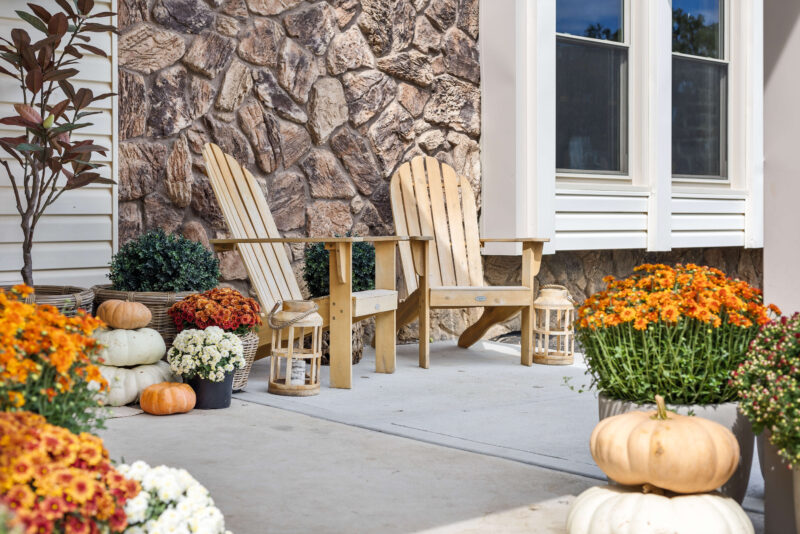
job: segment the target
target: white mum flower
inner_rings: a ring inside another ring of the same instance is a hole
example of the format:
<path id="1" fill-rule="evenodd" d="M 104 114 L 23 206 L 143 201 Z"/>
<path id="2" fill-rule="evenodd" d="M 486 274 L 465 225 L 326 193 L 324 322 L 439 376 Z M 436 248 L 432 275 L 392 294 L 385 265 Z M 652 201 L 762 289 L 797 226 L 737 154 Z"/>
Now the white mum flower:
<path id="1" fill-rule="evenodd" d="M 125 513 L 128 519 L 128 522 L 132 524 L 143 522 L 146 518 L 146 514 L 149 502 L 149 493 L 145 491 L 140 491 L 135 497 L 125 502 L 124 509 Z"/>
<path id="2" fill-rule="evenodd" d="M 210 326 L 205 331 L 205 339 L 206 343 L 212 344 L 216 344 L 220 342 L 223 338 L 225 332 L 220 328 L 216 326 Z"/>

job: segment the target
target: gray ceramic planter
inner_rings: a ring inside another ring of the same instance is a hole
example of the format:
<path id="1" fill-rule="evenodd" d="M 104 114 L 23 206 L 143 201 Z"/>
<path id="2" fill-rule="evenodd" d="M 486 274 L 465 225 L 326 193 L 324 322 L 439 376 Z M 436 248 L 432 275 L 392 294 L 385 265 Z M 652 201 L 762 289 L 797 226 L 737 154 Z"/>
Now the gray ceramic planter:
<path id="1" fill-rule="evenodd" d="M 714 405 L 697 406 L 683 405 L 668 405 L 669 409 L 683 415 L 693 414 L 716 422 L 731 430 L 739 443 L 740 453 L 739 467 L 728 482 L 719 489 L 722 493 L 734 499 L 741 504 L 745 496 L 749 480 L 754 448 L 754 437 L 749 420 L 739 411 L 737 403 L 726 403 Z M 600 420 L 616 415 L 638 410 L 655 410 L 655 404 L 646 404 L 642 405 L 627 401 L 612 399 L 601 394 L 598 398 L 599 416 Z"/>
<path id="2" fill-rule="evenodd" d="M 765 484 L 764 506 L 765 518 L 765 534 L 789 534 L 795 529 L 800 534 L 800 513 L 796 513 L 795 510 L 800 510 L 800 482 L 797 470 L 793 472 L 788 468 L 786 463 L 779 455 L 777 450 L 768 440 L 768 432 L 764 432 L 757 437 L 759 461 Z"/>

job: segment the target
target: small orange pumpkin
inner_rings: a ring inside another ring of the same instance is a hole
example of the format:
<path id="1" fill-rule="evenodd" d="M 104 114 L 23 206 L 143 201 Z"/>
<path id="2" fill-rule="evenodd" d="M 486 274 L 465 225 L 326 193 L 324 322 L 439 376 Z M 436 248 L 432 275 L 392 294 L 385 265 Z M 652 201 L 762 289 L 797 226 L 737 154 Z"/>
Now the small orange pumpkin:
<path id="1" fill-rule="evenodd" d="M 142 328 L 148 325 L 152 318 L 152 313 L 145 305 L 138 302 L 131 302 L 113 299 L 102 302 L 99 306 L 96 312 L 97 317 L 104 321 L 109 327 L 120 329 L 137 329 Z"/>
<path id="2" fill-rule="evenodd" d="M 147 413 L 154 415 L 167 415 L 190 412 L 194 407 L 196 402 L 196 396 L 194 390 L 187 384 L 168 382 L 163 382 L 146 387 L 140 397 L 140 407 Z"/>

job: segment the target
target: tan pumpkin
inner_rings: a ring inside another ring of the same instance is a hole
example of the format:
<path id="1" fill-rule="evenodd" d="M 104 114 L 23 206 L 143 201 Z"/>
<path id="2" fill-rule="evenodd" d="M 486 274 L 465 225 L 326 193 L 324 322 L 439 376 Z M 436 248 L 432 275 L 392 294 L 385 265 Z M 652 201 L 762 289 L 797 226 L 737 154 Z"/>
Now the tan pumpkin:
<path id="1" fill-rule="evenodd" d="M 595 427 L 590 440 L 591 453 L 595 461 L 608 477 L 621 484 L 633 486 L 647 484 L 679 493 L 696 493 L 713 491 L 725 483 L 736 470 L 739 459 L 739 445 L 733 434 L 720 424 L 700 417 L 684 416 L 667 411 L 662 396 L 656 395 L 657 411 L 636 411 L 604 419 Z"/>
<path id="2" fill-rule="evenodd" d="M 155 415 L 167 415 L 190 412 L 194 407 L 196 402 L 196 396 L 194 390 L 187 384 L 168 382 L 165 382 L 149 386 L 142 393 L 140 397 L 140 407 L 147 413 Z"/>
<path id="3" fill-rule="evenodd" d="M 135 329 L 142 328 L 148 325 L 152 318 L 152 313 L 146 306 L 140 303 L 112 299 L 102 302 L 99 306 L 96 312 L 97 317 L 113 328 L 124 329 Z"/>

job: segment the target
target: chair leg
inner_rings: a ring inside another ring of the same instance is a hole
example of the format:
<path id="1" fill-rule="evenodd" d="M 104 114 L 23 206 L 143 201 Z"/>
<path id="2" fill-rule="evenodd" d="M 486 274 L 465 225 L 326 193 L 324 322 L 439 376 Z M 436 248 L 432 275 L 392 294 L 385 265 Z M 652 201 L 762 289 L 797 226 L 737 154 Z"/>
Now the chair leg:
<path id="1" fill-rule="evenodd" d="M 458 346 L 462 348 L 467 348 L 479 341 L 488 330 L 494 325 L 504 321 L 510 318 L 520 311 L 520 307 L 516 306 L 505 306 L 501 307 L 484 308 L 484 312 L 478 320 L 464 331 L 459 338 L 458 342 Z"/>
<path id="2" fill-rule="evenodd" d="M 426 369 L 429 368 L 430 358 L 430 309 L 427 305 L 427 298 L 425 299 L 420 299 L 419 314 L 419 366 Z"/>
<path id="3" fill-rule="evenodd" d="M 396 365 L 396 341 L 395 320 L 396 312 L 393 310 L 387 312 L 381 313 L 375 316 L 375 322 L 376 326 L 374 339 L 375 343 L 376 368 L 376 372 L 381 373 L 394 373 Z"/>
<path id="4" fill-rule="evenodd" d="M 521 364 L 527 366 L 531 366 L 533 362 L 533 341 L 532 337 L 533 331 L 533 324 L 534 316 L 533 305 L 523 307 L 521 321 Z"/>
<path id="5" fill-rule="evenodd" d="M 395 314 L 395 322 L 393 326 L 395 330 L 395 335 L 403 327 L 417 319 L 419 312 L 418 291 L 415 291 L 407 298 L 401 302 L 399 304 Z M 377 330 L 376 335 L 371 341 L 371 346 L 376 349 L 376 344 Z"/>

